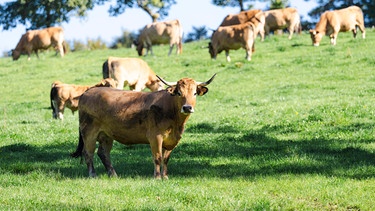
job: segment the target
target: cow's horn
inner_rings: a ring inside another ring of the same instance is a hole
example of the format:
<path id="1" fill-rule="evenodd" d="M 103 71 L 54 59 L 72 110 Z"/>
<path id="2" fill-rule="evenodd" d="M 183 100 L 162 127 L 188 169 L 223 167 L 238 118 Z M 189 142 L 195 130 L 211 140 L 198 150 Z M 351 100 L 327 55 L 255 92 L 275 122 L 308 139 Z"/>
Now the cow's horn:
<path id="1" fill-rule="evenodd" d="M 169 86 L 173 86 L 177 84 L 177 82 L 168 82 L 161 78 L 160 76 L 156 75 L 157 78 L 166 85 Z"/>
<path id="2" fill-rule="evenodd" d="M 209 85 L 213 80 L 215 78 L 216 74 L 216 72 L 208 81 L 204 82 L 196 82 L 198 85 L 205 86 Z"/>

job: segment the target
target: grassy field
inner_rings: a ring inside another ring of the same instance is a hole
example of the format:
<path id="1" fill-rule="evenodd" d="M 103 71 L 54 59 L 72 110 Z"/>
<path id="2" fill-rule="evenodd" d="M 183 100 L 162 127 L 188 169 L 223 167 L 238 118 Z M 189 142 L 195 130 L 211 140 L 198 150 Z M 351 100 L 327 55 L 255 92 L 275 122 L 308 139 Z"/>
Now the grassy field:
<path id="1" fill-rule="evenodd" d="M 172 154 L 169 166 L 169 180 L 157 181 L 153 179 L 153 165 L 149 145 L 126 146 L 115 143 L 112 153 L 112 160 L 119 177 L 109 179 L 97 155 L 94 161 L 99 178 L 89 180 L 86 165 L 68 155 L 75 150 L 78 139 L 78 112 L 73 115 L 66 109 L 64 121 L 52 120 L 49 98 L 50 85 L 55 80 L 76 84 L 93 85 L 100 81 L 102 64 L 108 56 L 137 57 L 135 49 L 86 51 L 70 53 L 62 59 L 54 56 L 53 52 L 41 54 L 39 61 L 35 56 L 28 62 L 25 55 L 15 62 L 8 58 L 0 58 L 0 210 L 375 210 L 375 142 L 374 138 L 375 112 L 375 31 L 368 29 L 366 39 L 353 39 L 350 33 L 340 33 L 335 47 L 330 46 L 328 38 L 324 38 L 320 47 L 312 47 L 309 35 L 303 34 L 288 40 L 286 35 L 270 37 L 262 43 L 257 40 L 256 49 L 251 62 L 246 62 L 244 49 L 231 52 L 232 62 L 226 63 L 224 52 L 215 61 L 211 60 L 207 48 L 208 40 L 184 45 L 183 55 L 167 57 L 168 46 L 154 47 L 155 56 L 143 57 L 157 74 L 169 81 L 175 81 L 183 77 L 191 77 L 202 82 L 217 73 L 215 80 L 208 87 L 210 92 L 198 99 L 196 111 L 189 120 L 181 142 Z"/>

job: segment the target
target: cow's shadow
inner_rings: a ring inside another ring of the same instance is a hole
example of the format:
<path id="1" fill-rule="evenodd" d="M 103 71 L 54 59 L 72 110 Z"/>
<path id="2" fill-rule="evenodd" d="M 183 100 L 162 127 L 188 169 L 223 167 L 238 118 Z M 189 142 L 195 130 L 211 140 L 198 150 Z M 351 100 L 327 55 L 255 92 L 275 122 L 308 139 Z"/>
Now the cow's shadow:
<path id="1" fill-rule="evenodd" d="M 259 175 L 306 174 L 314 174 L 354 178 L 358 179 L 374 177 L 374 172 L 359 169 L 368 169 L 375 165 L 375 154 L 363 149 L 358 145 L 348 144 L 358 140 L 332 140 L 322 139 L 285 141 L 276 139 L 266 135 L 277 130 L 282 130 L 282 128 L 264 127 L 258 130 L 245 131 L 238 131 L 234 128 L 229 126 L 218 126 L 208 123 L 200 123 L 188 127 L 185 136 L 196 136 L 198 141 L 186 142 L 182 139 L 180 144 L 172 153 L 169 165 L 169 171 L 170 177 L 211 177 L 220 178 L 253 177 Z M 0 152 L 3 158 L 0 167 L 4 171 L 15 174 L 27 174 L 33 171 L 54 172 L 70 178 L 88 177 L 87 166 L 78 159 L 71 158 L 69 154 L 75 150 L 76 144 L 68 143 L 59 143 L 46 145 L 42 147 L 19 143 L 1 147 Z M 153 174 L 153 164 L 149 145 L 138 145 L 126 146 L 115 142 L 111 155 L 113 164 L 120 177 L 140 177 L 151 178 Z M 95 165 L 98 175 L 105 175 L 106 173 L 100 160 L 95 156 Z M 373 125 L 355 125 L 355 127 L 373 127 Z M 375 140 L 361 140 L 362 143 L 369 143 Z M 203 141 L 206 137 L 210 137 L 209 141 Z"/>

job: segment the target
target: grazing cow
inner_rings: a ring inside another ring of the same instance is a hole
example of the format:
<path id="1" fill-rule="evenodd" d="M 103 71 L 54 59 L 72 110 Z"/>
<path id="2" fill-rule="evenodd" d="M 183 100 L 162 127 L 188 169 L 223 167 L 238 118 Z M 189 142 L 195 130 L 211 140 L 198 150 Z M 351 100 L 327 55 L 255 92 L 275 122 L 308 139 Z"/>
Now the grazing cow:
<path id="1" fill-rule="evenodd" d="M 53 118 L 57 119 L 58 118 L 63 120 L 63 115 L 65 106 L 72 110 L 73 115 L 76 110 L 78 110 L 78 106 L 79 98 L 84 92 L 91 88 L 96 87 L 115 87 L 115 82 L 112 78 L 108 78 L 101 81 L 101 82 L 93 86 L 84 86 L 68 84 L 64 84 L 59 81 L 55 81 L 52 85 L 51 89 L 50 94 L 51 105 Z"/>
<path id="2" fill-rule="evenodd" d="M 76 151 L 70 155 L 73 157 L 79 157 L 84 155 L 90 177 L 95 177 L 96 174 L 93 163 L 93 158 L 97 140 L 99 144 L 97 153 L 103 164 L 109 176 L 117 176 L 110 159 L 110 154 L 113 144 L 113 139 L 123 144 L 150 144 L 154 164 L 154 177 L 158 179 L 163 178 L 168 179 L 167 164 L 171 153 L 180 140 L 186 123 L 191 113 L 193 113 L 196 102 L 196 96 L 203 96 L 209 89 L 205 87 L 214 79 L 215 74 L 206 82 L 197 82 L 190 78 L 184 78 L 174 83 L 169 83 L 160 78 L 169 88 L 156 92 L 135 92 L 105 88 L 100 88 L 90 89 L 81 96 L 79 106 L 79 142 Z"/>
<path id="3" fill-rule="evenodd" d="M 250 22 L 245 22 L 247 23 L 235 25 L 219 27 L 216 31 L 212 34 L 211 41 L 208 46 L 210 55 L 212 59 L 216 59 L 217 55 L 223 51 L 225 51 L 227 61 L 230 62 L 231 60 L 229 54 L 229 50 L 236 50 L 242 47 L 246 50 L 246 58 L 249 62 L 251 60 L 251 56 L 255 49 L 254 46 L 254 41 L 256 37 L 254 30 L 254 25 Z"/>
<path id="4" fill-rule="evenodd" d="M 117 85 L 117 89 L 123 89 L 125 85 L 129 84 L 130 90 L 141 91 L 146 88 L 146 87 L 152 91 L 162 90 L 164 86 L 162 82 L 157 78 L 155 74 L 145 61 L 141 59 L 137 58 L 127 58 L 109 57 L 103 64 L 103 68 L 102 70 L 103 74 L 103 78 L 112 78 L 116 81 Z"/>
<path id="5" fill-rule="evenodd" d="M 14 50 L 12 50 L 12 54 L 13 60 L 17 60 L 21 54 L 26 52 L 28 55 L 28 60 L 30 60 L 30 56 L 33 50 L 39 59 L 38 52 L 39 49 L 46 49 L 52 46 L 60 53 L 61 57 L 63 57 L 65 52 L 64 39 L 64 35 L 63 28 L 59 27 L 52 27 L 39 30 L 31 30 L 22 35 L 20 40 Z"/>
<path id="6" fill-rule="evenodd" d="M 249 22 L 249 21 L 253 23 L 255 27 L 255 31 L 254 29 L 256 35 L 259 33 L 261 37 L 261 41 L 265 40 L 264 39 L 264 28 L 265 18 L 264 14 L 261 10 L 255 9 L 257 10 L 253 10 L 243 11 L 237 14 L 230 14 L 226 16 L 220 25 L 221 26 L 227 26 L 240 24 L 244 23 Z"/>
<path id="7" fill-rule="evenodd" d="M 330 38 L 330 42 L 332 45 L 336 45 L 336 40 L 339 32 L 343 32 L 352 31 L 353 33 L 353 37 L 356 38 L 357 30 L 357 25 L 362 33 L 362 38 L 365 39 L 365 31 L 364 20 L 362 11 L 359 7 L 355 6 L 350 6 L 350 7 L 343 9 L 331 11 L 327 11 L 322 14 L 319 21 L 316 25 L 315 29 L 310 31 L 312 42 L 314 46 L 319 46 L 321 40 L 324 35 L 328 35 Z"/>
<path id="8" fill-rule="evenodd" d="M 291 39 L 295 31 L 301 32 L 301 29 L 300 16 L 298 13 L 297 9 L 293 8 L 284 8 L 282 9 L 277 9 L 266 11 L 264 12 L 265 18 L 265 24 L 264 28 L 266 36 L 267 35 L 269 35 L 270 31 L 271 31 L 288 28 L 286 29 L 290 32 L 289 33 L 288 39 Z"/>
<path id="9" fill-rule="evenodd" d="M 180 21 L 176 19 L 176 20 L 161 22 L 157 22 L 150 24 L 146 25 L 141 32 L 138 38 L 139 39 L 133 43 L 137 46 L 137 51 L 139 56 L 143 56 L 143 48 L 147 48 L 146 55 L 147 57 L 149 50 L 153 56 L 152 45 L 157 44 L 169 44 L 170 48 L 168 55 L 170 56 L 174 45 L 176 45 L 177 51 L 176 49 L 176 54 L 182 53 L 182 46 L 183 28 L 180 23 Z"/>

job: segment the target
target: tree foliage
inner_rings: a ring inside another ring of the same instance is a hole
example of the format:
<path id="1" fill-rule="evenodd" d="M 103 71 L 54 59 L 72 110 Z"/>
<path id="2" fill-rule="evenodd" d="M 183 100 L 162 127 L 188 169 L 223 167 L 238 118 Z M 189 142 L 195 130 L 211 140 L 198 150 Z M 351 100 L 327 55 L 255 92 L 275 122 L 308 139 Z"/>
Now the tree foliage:
<path id="1" fill-rule="evenodd" d="M 199 27 L 193 27 L 193 32 L 188 33 L 186 37 L 185 42 L 190 42 L 200 40 L 209 38 L 208 37 L 208 31 L 206 27 L 205 26 L 201 26 Z"/>
<path id="2" fill-rule="evenodd" d="M 270 3 L 270 9 L 279 9 L 286 8 L 288 5 L 289 1 L 287 0 L 271 0 Z"/>
<path id="3" fill-rule="evenodd" d="M 364 14 L 365 24 L 367 26 L 371 26 L 375 25 L 375 1 L 371 0 L 334 0 L 336 1 L 330 0 L 317 0 L 318 6 L 310 11 L 308 14 L 310 17 L 316 20 L 319 20 L 321 14 L 327 10 L 331 10 L 340 9 L 355 5 L 361 8 Z"/>
<path id="4" fill-rule="evenodd" d="M 81 17 L 85 17 L 88 11 L 93 9 L 95 5 L 100 5 L 111 0 L 60 0 L 56 1 L 50 0 L 17 0 L 15 1 L 10 1 L 0 5 L 0 24 L 4 30 L 8 30 L 17 27 L 18 24 L 25 25 L 28 30 L 48 27 L 65 22 L 69 22 L 71 17 L 76 16 Z M 115 16 L 123 13 L 126 8 L 140 8 L 150 15 L 154 23 L 157 19 L 166 17 L 171 6 L 177 2 L 174 0 L 117 0 L 115 5 L 111 5 L 109 12 L 109 14 Z"/>
<path id="5" fill-rule="evenodd" d="M 109 12 L 112 16 L 116 16 L 121 14 L 125 12 L 126 8 L 140 8 L 150 15 L 152 22 L 156 22 L 159 18 L 163 18 L 167 16 L 170 8 L 172 5 L 176 4 L 176 0 L 116 0 L 116 4 L 111 6 Z"/>
<path id="6" fill-rule="evenodd" d="M 228 7 L 226 6 L 233 7 L 239 7 L 241 12 L 242 11 L 243 11 L 249 9 L 253 7 L 254 6 L 250 4 L 245 10 L 245 8 L 244 4 L 247 2 L 254 2 L 257 0 L 212 0 L 212 4 L 223 7 Z"/>
<path id="7" fill-rule="evenodd" d="M 29 29 L 34 29 L 48 27 L 53 26 L 56 24 L 64 22 L 69 22 L 71 16 L 76 15 L 81 17 L 85 16 L 87 11 L 93 9 L 94 5 L 102 3 L 106 0 L 61 0 L 57 1 L 45 0 L 33 0 L 31 1 L 19 0 L 8 2 L 0 6 L 0 24 L 4 31 L 15 27 L 19 24 L 25 25 Z"/>

